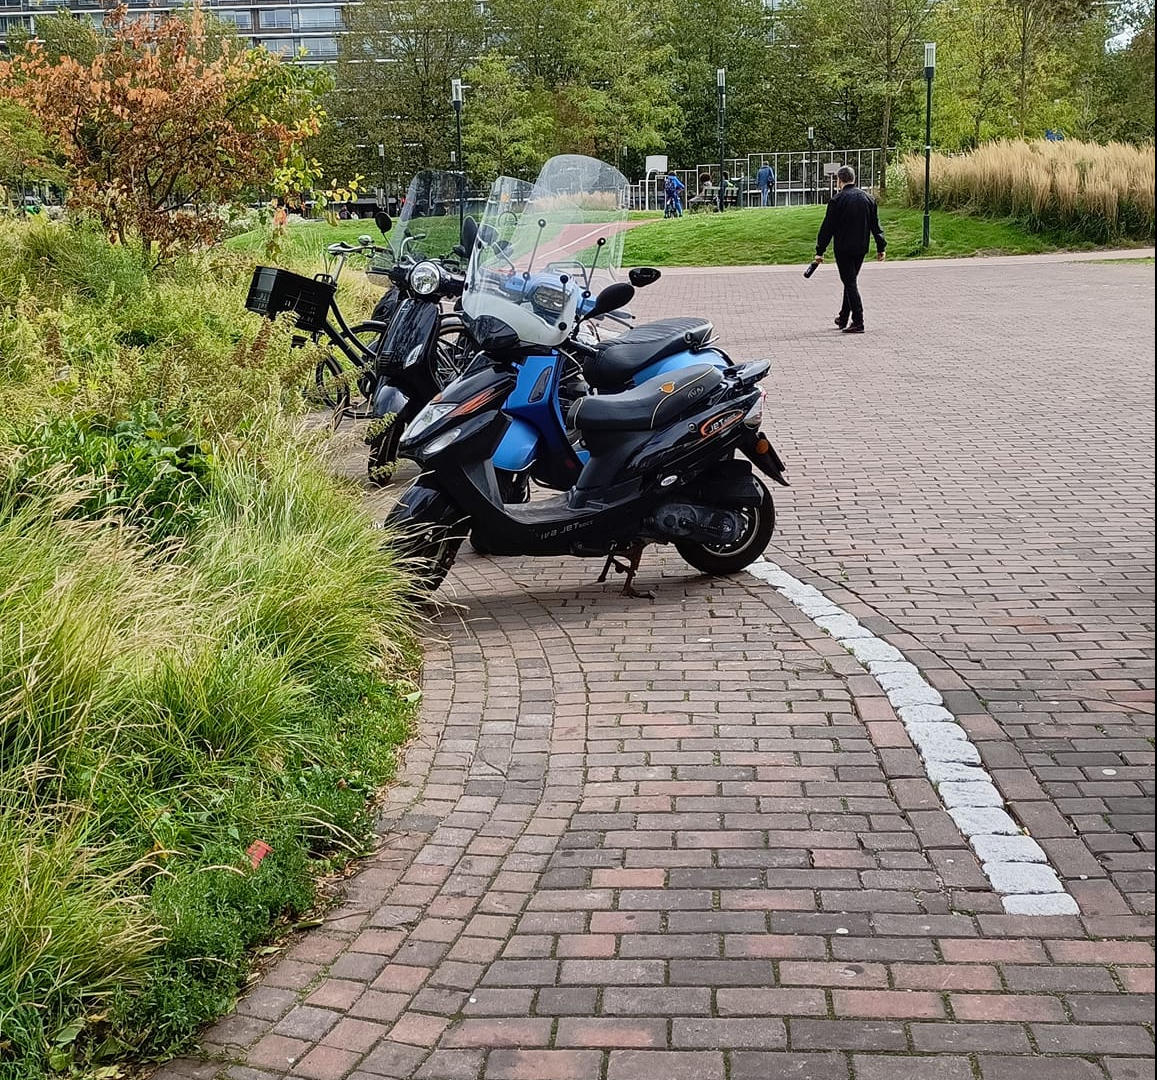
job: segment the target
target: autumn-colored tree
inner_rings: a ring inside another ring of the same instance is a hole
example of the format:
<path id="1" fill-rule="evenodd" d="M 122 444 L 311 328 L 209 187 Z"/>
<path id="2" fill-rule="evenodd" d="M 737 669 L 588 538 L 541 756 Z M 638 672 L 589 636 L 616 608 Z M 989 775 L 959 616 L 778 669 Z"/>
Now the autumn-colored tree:
<path id="1" fill-rule="evenodd" d="M 190 13 L 128 22 L 123 7 L 109 13 L 101 49 L 88 61 L 69 55 L 49 56 L 37 42 L 28 43 L 12 60 L 0 63 L 0 92 L 25 107 L 68 162 L 70 203 L 95 214 L 116 241 L 139 243 L 145 262 L 154 263 L 180 247 L 212 242 L 220 237 L 224 223 L 219 210 L 281 175 L 307 169 L 300 147 L 317 129 L 316 76 L 300 65 L 284 64 L 264 49 L 254 49 L 216 28 L 196 7 Z"/>

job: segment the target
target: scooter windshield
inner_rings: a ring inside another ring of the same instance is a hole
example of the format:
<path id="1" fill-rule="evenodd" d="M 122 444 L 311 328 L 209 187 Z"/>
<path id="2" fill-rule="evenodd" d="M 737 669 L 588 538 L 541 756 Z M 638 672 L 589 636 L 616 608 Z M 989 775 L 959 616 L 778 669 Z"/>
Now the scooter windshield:
<path id="1" fill-rule="evenodd" d="M 438 170 L 424 170 L 413 177 L 387 242 L 394 263 L 406 257 L 417 260 L 424 258 L 442 258 L 450 253 L 460 239 L 460 200 L 465 196 L 461 174 Z"/>
<path id="2" fill-rule="evenodd" d="M 567 155 L 549 159 L 533 185 L 504 176 L 495 182 L 481 220 L 469 264 L 462 309 L 470 318 L 493 317 L 513 329 L 523 343 L 550 348 L 562 342 L 574 329 L 576 312 L 605 286 L 615 280 L 621 265 L 623 235 L 626 218 L 626 179 L 617 169 L 590 157 Z"/>

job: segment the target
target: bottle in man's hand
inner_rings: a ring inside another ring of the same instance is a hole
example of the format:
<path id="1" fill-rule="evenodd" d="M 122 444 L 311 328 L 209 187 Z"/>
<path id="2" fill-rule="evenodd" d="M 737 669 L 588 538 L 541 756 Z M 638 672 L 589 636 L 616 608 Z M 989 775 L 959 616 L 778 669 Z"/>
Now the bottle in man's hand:
<path id="1" fill-rule="evenodd" d="M 820 264 L 818 260 L 813 260 L 804 271 L 803 275 L 805 279 L 812 276 Z"/>

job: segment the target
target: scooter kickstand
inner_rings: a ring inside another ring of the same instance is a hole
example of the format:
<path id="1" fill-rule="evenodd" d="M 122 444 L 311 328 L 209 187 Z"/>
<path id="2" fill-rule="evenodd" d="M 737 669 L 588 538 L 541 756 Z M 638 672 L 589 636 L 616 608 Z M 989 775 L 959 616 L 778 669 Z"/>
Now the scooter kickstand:
<path id="1" fill-rule="evenodd" d="M 633 580 L 637 573 L 645 546 L 641 541 L 632 546 L 629 550 L 629 562 L 625 564 L 619 561 L 613 554 L 608 556 L 602 572 L 597 580 L 599 584 L 606 582 L 609 571 L 613 568 L 615 572 L 625 574 L 626 578 L 622 592 L 623 596 L 639 599 L 655 599 L 655 594 L 651 592 L 640 592 L 634 589 Z"/>
<path id="2" fill-rule="evenodd" d="M 613 554 L 608 556 L 601 573 L 597 579 L 597 583 L 605 583 L 612 567 L 619 573 L 626 573 L 628 568 L 619 563 Z"/>
<path id="3" fill-rule="evenodd" d="M 622 592 L 623 596 L 639 599 L 655 600 L 655 593 L 650 591 L 642 592 L 635 590 L 633 582 L 638 570 L 645 548 L 645 543 L 637 542 L 629 551 L 630 561 L 626 573 L 626 579 Z"/>

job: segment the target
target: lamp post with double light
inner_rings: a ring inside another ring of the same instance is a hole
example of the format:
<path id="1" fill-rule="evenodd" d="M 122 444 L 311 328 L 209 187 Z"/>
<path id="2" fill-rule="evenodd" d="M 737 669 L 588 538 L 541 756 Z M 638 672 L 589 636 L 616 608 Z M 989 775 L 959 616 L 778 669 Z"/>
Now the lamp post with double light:
<path id="1" fill-rule="evenodd" d="M 936 62 L 936 45 L 933 41 L 925 43 L 924 71 L 926 83 L 926 124 L 923 235 L 923 247 L 927 248 L 930 244 L 930 174 L 932 85 Z"/>

